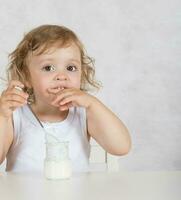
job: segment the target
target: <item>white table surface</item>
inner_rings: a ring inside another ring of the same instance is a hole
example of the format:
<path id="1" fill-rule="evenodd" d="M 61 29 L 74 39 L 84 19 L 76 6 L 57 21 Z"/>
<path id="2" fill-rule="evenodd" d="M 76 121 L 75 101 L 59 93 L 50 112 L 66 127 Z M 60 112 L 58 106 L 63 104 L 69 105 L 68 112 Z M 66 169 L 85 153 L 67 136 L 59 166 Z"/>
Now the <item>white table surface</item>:
<path id="1" fill-rule="evenodd" d="M 54 181 L 46 180 L 42 175 L 38 174 L 27 174 L 5 173 L 0 173 L 0 200 L 59 200 L 119 200 L 181 200 L 181 171 L 170 171 L 168 172 L 94 172 L 74 174 L 70 180 L 62 180 Z"/>

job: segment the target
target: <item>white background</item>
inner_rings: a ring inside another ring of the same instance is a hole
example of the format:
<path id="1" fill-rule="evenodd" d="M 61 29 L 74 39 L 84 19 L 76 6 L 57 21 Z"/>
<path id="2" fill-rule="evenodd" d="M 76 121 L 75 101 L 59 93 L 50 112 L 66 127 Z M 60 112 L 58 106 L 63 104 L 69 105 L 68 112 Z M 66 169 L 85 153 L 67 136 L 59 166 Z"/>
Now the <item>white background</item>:
<path id="1" fill-rule="evenodd" d="M 76 32 L 85 45 L 90 56 L 95 58 L 97 78 L 101 81 L 104 87 L 96 96 L 100 98 L 103 102 L 117 114 L 127 126 L 130 132 L 132 139 L 132 151 L 127 155 L 119 158 L 119 163 L 121 168 L 132 170 L 181 170 L 181 103 L 181 68 L 180 64 L 181 44 L 181 0 L 108 0 L 94 0 L 90 1 L 82 0 L 73 1 L 65 0 L 36 0 L 32 1 L 20 0 L 0 0 L 0 77 L 5 76 L 5 69 L 8 62 L 7 55 L 14 49 L 25 33 L 37 26 L 44 24 L 55 24 L 64 25 Z M 1 82 L 0 91 L 5 85 Z"/>

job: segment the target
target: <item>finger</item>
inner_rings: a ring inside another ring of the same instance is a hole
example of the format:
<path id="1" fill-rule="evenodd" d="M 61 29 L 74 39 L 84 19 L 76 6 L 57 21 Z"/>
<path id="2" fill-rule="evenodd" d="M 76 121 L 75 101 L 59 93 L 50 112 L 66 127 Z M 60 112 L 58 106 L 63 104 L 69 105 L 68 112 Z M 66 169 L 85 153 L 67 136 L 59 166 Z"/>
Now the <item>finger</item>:
<path id="1" fill-rule="evenodd" d="M 20 96 L 26 99 L 27 99 L 29 95 L 27 95 L 29 94 L 23 91 L 24 90 L 16 89 L 19 87 L 16 86 L 12 89 L 11 90 L 12 94 L 15 94 Z"/>
<path id="2" fill-rule="evenodd" d="M 21 83 L 21 82 L 16 80 L 12 80 L 9 85 L 8 88 L 9 89 L 11 89 L 15 87 L 16 86 L 17 86 L 23 89 L 24 87 L 23 83 Z"/>
<path id="3" fill-rule="evenodd" d="M 60 101 L 59 105 L 62 106 L 66 104 L 69 104 L 71 101 L 72 106 L 74 101 L 75 101 L 75 97 L 74 96 L 70 96 L 65 98 L 61 101 Z"/>
<path id="4" fill-rule="evenodd" d="M 65 98 L 70 97 L 68 96 L 73 96 L 74 92 L 70 90 L 69 91 L 65 91 L 59 92 L 55 98 L 52 102 L 52 104 L 56 104 L 61 101 Z"/>
<path id="5" fill-rule="evenodd" d="M 8 101 L 7 103 L 7 107 L 10 108 L 16 108 L 24 105 L 25 104 L 17 101 Z"/>
<path id="6" fill-rule="evenodd" d="M 16 86 L 10 89 L 6 89 L 8 90 L 3 91 L 1 96 L 4 96 L 5 98 L 5 96 L 13 94 L 14 95 L 18 95 L 24 98 L 25 99 L 27 99 L 29 95 L 27 95 L 29 94 L 25 92 L 20 89 L 16 89 L 20 87 Z"/>
<path id="7" fill-rule="evenodd" d="M 64 110 L 68 110 L 70 108 L 75 106 L 72 104 L 72 102 L 68 103 L 66 105 L 62 106 L 59 107 L 59 110 L 64 111 Z"/>
<path id="8" fill-rule="evenodd" d="M 4 101 L 17 101 L 23 103 L 27 103 L 27 98 L 25 98 L 19 95 L 15 94 L 11 94 L 13 93 L 9 94 L 4 98 Z"/>

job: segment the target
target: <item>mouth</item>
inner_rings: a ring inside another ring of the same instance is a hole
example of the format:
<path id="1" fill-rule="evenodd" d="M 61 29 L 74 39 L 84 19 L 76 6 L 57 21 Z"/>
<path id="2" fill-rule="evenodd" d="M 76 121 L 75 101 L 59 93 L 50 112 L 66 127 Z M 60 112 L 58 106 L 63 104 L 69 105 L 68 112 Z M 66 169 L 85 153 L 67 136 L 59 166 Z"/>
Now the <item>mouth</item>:
<path id="1" fill-rule="evenodd" d="M 56 86 L 58 87 L 53 87 L 48 89 L 48 92 L 52 94 L 55 94 L 67 88 L 63 87 Z"/>
<path id="2" fill-rule="evenodd" d="M 55 87 L 51 89 L 62 90 L 66 88 L 63 87 Z"/>

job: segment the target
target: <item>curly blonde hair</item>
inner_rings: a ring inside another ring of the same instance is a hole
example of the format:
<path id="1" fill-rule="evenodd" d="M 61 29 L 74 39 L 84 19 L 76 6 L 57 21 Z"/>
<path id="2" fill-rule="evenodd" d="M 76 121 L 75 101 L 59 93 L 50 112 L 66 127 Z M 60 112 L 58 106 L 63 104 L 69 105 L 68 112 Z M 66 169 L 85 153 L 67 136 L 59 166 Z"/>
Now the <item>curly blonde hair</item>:
<path id="1" fill-rule="evenodd" d="M 34 29 L 25 35 L 21 42 L 19 43 L 17 47 L 13 52 L 9 54 L 9 61 L 10 59 L 9 66 L 7 72 L 8 81 L 13 80 L 19 80 L 24 84 L 26 89 L 28 93 L 32 94 L 31 88 L 27 88 L 26 83 L 30 76 L 27 65 L 27 58 L 30 53 L 35 53 L 39 55 L 43 53 L 47 50 L 54 45 L 58 43 L 62 47 L 72 43 L 72 42 L 76 44 L 80 51 L 81 59 L 81 67 L 82 71 L 81 78 L 81 88 L 79 89 L 86 91 L 91 90 L 92 87 L 98 89 L 101 87 L 101 84 L 95 80 L 95 73 L 94 60 L 88 56 L 84 47 L 80 40 L 73 31 L 64 26 L 52 25 L 43 25 Z"/>

